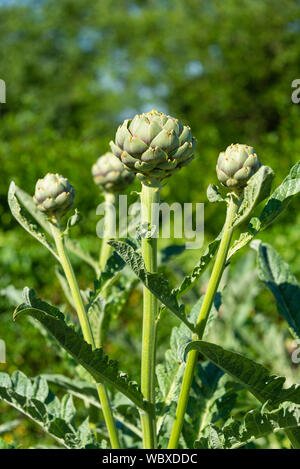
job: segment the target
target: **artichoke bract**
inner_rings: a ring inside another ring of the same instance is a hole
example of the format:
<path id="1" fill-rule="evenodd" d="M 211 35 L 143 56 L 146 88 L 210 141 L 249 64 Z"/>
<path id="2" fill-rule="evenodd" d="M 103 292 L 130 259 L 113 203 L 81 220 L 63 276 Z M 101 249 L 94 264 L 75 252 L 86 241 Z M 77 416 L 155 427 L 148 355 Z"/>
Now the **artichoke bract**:
<path id="1" fill-rule="evenodd" d="M 129 171 L 124 165 L 113 153 L 108 152 L 98 158 L 97 162 L 93 165 L 92 169 L 92 173 L 95 183 L 103 190 L 107 192 L 119 193 L 126 189 L 133 181 L 135 177 L 133 173 Z"/>
<path id="2" fill-rule="evenodd" d="M 127 119 L 118 129 L 116 133 L 115 142 L 110 142 L 111 150 L 117 158 L 145 184 L 152 185 L 159 185 L 162 180 L 169 177 L 192 160 L 195 146 L 197 140 L 192 136 L 191 129 L 187 126 L 183 126 L 179 120 L 153 109 L 151 112 L 136 115 L 133 119 Z"/>
<path id="3" fill-rule="evenodd" d="M 68 180 L 61 175 L 48 173 L 45 177 L 37 181 L 35 191 L 33 198 L 39 210 L 47 215 L 53 221 L 57 221 L 61 218 L 71 209 L 75 195 L 75 190 Z"/>
<path id="4" fill-rule="evenodd" d="M 241 189 L 246 186 L 248 181 L 257 171 L 262 166 L 257 155 L 252 147 L 244 144 L 230 144 L 225 151 L 220 153 L 218 159 L 216 169 L 218 179 L 224 186 L 234 188 Z"/>

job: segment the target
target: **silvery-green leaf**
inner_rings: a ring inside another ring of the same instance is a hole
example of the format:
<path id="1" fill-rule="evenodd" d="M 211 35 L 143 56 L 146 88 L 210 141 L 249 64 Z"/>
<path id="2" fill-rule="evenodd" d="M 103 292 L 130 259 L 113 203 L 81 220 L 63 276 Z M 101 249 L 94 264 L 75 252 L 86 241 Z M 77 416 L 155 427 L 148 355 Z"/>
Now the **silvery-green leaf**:
<path id="1" fill-rule="evenodd" d="M 23 315 L 29 315 L 41 322 L 50 334 L 53 335 L 58 342 L 80 365 L 84 367 L 97 382 L 105 382 L 114 387 L 123 393 L 139 407 L 148 410 L 148 404 L 144 399 L 137 384 L 129 380 L 128 376 L 118 370 L 117 363 L 112 361 L 104 354 L 103 349 L 97 349 L 93 351 L 91 345 L 87 344 L 79 334 L 71 327 L 66 325 L 64 316 L 57 308 L 39 299 L 32 290 L 25 288 L 24 293 L 25 302 L 17 307 L 14 313 L 14 320 Z"/>
<path id="2" fill-rule="evenodd" d="M 173 313 L 192 330 L 194 330 L 194 326 L 189 323 L 185 314 L 183 305 L 179 305 L 175 294 L 171 290 L 167 281 L 164 275 L 157 273 L 151 273 L 147 271 L 142 256 L 129 244 L 125 242 L 115 241 L 110 241 L 109 244 L 116 250 L 119 255 L 133 271 L 142 282 L 151 292 L 154 295 Z"/>
<path id="3" fill-rule="evenodd" d="M 96 441 L 93 434 L 87 426 L 85 433 L 80 432 L 74 423 L 75 411 L 71 396 L 67 395 L 60 401 L 52 392 L 48 387 L 47 381 L 43 378 L 39 376 L 33 379 L 29 379 L 26 375 L 19 371 L 15 371 L 11 377 L 5 373 L 0 373 L 0 398 L 39 425 L 47 433 L 65 447 L 69 449 L 100 448 L 100 445 Z"/>
<path id="4" fill-rule="evenodd" d="M 289 175 L 285 179 L 275 190 L 271 195 L 268 200 L 259 218 L 261 225 L 261 229 L 264 229 L 268 226 L 279 216 L 282 211 L 286 209 L 288 205 L 291 201 L 292 197 L 296 195 L 300 192 L 300 161 L 291 168 Z"/>
<path id="5" fill-rule="evenodd" d="M 243 197 L 242 202 L 238 210 L 236 217 L 232 226 L 236 227 L 245 221 L 249 217 L 251 213 L 258 204 L 263 200 L 269 196 L 272 182 L 274 177 L 274 172 L 270 167 L 266 166 L 262 166 L 250 179 L 247 185 L 243 191 Z"/>
<path id="6" fill-rule="evenodd" d="M 22 227 L 43 245 L 47 248 L 56 259 L 60 262 L 59 256 L 57 254 L 54 248 L 47 240 L 44 234 L 39 231 L 37 226 L 30 221 L 27 217 L 24 209 L 20 205 L 16 196 L 16 186 L 14 182 L 11 182 L 9 189 L 8 196 L 8 202 L 11 212 L 14 217 Z"/>
<path id="7" fill-rule="evenodd" d="M 27 221 L 26 215 L 18 200 L 19 200 L 28 212 L 40 225 L 48 235 L 53 236 L 52 233 L 51 226 L 46 216 L 38 210 L 31 196 L 17 186 L 12 182 L 9 190 L 8 199 L 12 213 L 19 223 L 31 234 L 36 237 L 29 229 L 30 227 L 34 227 L 28 219 Z M 65 238 L 65 242 L 67 249 L 92 267 L 98 276 L 99 273 L 99 268 L 98 264 L 80 245 L 78 241 L 72 240 L 69 238 Z M 46 239 L 43 233 L 40 233 L 42 237 Z M 59 260 L 56 255 L 57 260 Z"/>
<path id="8" fill-rule="evenodd" d="M 235 253 L 250 242 L 258 232 L 268 227 L 287 207 L 293 197 L 299 193 L 300 189 L 300 161 L 291 168 L 291 169 L 288 175 L 284 180 L 274 191 L 269 198 L 262 211 L 259 217 L 254 217 L 250 219 L 247 232 L 241 234 L 239 240 L 235 242 L 229 251 L 227 260 L 229 260 L 232 256 Z"/>
<path id="9" fill-rule="evenodd" d="M 216 446 L 216 441 L 218 441 L 217 446 L 220 449 L 236 449 L 256 439 L 275 433 L 280 430 L 295 429 L 300 426 L 300 406 L 289 402 L 283 402 L 278 408 L 271 410 L 267 410 L 265 406 L 261 409 L 255 409 L 248 412 L 242 420 L 232 418 L 221 428 L 211 425 L 207 428 L 205 436 L 196 441 L 195 447 L 199 449 L 214 449 Z"/>
<path id="10" fill-rule="evenodd" d="M 300 338 L 300 286 L 296 278 L 292 273 L 290 267 L 282 258 L 279 254 L 271 245 L 261 242 L 258 245 L 257 256 L 258 273 L 259 277 L 271 291 L 275 298 L 278 311 L 278 313 L 284 317 L 292 330 L 293 335 Z"/>
<path id="11" fill-rule="evenodd" d="M 220 193 L 219 190 L 218 186 L 214 185 L 215 184 L 210 184 L 207 189 L 207 197 L 210 203 L 211 201 L 212 203 L 219 202 L 225 202 L 225 200 Z"/>

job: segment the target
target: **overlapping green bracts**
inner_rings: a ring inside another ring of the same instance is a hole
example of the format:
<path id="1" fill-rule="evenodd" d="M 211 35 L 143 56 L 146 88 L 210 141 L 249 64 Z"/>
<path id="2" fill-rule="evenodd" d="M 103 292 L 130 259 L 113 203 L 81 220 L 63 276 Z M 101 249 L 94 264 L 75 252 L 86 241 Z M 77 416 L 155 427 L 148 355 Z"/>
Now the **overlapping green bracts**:
<path id="1" fill-rule="evenodd" d="M 92 169 L 92 173 L 95 183 L 103 190 L 107 192 L 119 193 L 126 189 L 133 181 L 135 176 L 132 172 L 128 171 L 122 162 L 111 152 L 108 152 L 98 158 L 97 162 L 93 165 Z"/>
<path id="2" fill-rule="evenodd" d="M 135 173 L 140 180 L 145 184 L 152 185 L 159 185 L 162 180 L 170 176 L 193 159 L 196 140 L 192 136 L 191 129 L 183 125 L 176 119 L 153 109 L 151 112 L 136 115 L 133 119 L 128 119 L 117 129 L 115 142 L 110 142 L 112 151 L 124 164 L 128 169 Z"/>
<path id="3" fill-rule="evenodd" d="M 218 180 L 226 187 L 239 188 L 246 186 L 248 181 L 257 171 L 260 168 L 261 164 L 254 150 L 251 146 L 240 144 L 232 144 L 226 148 L 226 152 L 220 152 L 216 168 Z"/>
<path id="4" fill-rule="evenodd" d="M 61 175 L 48 173 L 43 179 L 39 179 L 36 184 L 35 193 L 33 197 L 38 209 L 50 218 L 57 220 L 61 218 L 71 209 L 75 195 L 75 190 L 68 180 Z"/>

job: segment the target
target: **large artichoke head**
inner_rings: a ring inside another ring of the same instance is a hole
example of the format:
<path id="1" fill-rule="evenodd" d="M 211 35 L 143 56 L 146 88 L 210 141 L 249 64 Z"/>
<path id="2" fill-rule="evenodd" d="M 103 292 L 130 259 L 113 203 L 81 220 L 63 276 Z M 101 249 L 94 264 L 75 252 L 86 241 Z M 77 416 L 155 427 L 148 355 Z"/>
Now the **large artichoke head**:
<path id="1" fill-rule="evenodd" d="M 110 143 L 113 154 L 118 157 L 130 171 L 134 172 L 141 181 L 145 184 L 152 185 L 159 185 L 162 180 L 169 177 L 182 167 L 186 165 L 192 160 L 196 141 L 193 137 L 190 128 L 182 125 L 180 121 L 156 110 L 149 111 L 151 112 L 136 115 L 133 119 L 128 119 L 117 129 L 115 141 Z"/>
<path id="2" fill-rule="evenodd" d="M 261 165 L 257 155 L 252 147 L 244 144 L 230 144 L 225 151 L 220 153 L 218 159 L 216 169 L 218 179 L 224 186 L 239 189 L 241 189 L 246 186 L 248 181 L 257 171 Z"/>
<path id="3" fill-rule="evenodd" d="M 75 190 L 68 180 L 61 175 L 48 173 L 44 178 L 38 180 L 36 184 L 35 193 L 33 197 L 38 209 L 45 214 L 53 221 L 58 221 L 71 209 L 75 195 Z"/>
<path id="4" fill-rule="evenodd" d="M 103 190 L 107 192 L 119 193 L 126 189 L 133 181 L 135 177 L 133 173 L 129 171 L 124 165 L 113 153 L 108 152 L 101 156 L 100 156 L 92 168 L 92 173 L 95 183 Z"/>

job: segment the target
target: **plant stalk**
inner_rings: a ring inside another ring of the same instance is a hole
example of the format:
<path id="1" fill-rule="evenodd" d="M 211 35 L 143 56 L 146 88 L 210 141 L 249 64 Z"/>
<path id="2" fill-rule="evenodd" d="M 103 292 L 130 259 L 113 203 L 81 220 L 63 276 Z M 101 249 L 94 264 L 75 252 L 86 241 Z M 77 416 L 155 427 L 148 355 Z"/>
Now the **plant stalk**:
<path id="1" fill-rule="evenodd" d="M 227 255 L 229 249 L 233 231 L 233 222 L 238 206 L 234 198 L 232 196 L 227 208 L 226 218 L 222 232 L 222 236 L 215 262 L 204 299 L 200 311 L 196 326 L 197 334 L 194 335 L 193 340 L 201 340 L 203 336 L 211 308 L 221 279 L 225 267 Z M 189 352 L 177 407 L 175 420 L 169 442 L 168 449 L 177 449 L 187 407 L 190 390 L 197 362 L 198 352 L 194 350 Z"/>
<path id="2" fill-rule="evenodd" d="M 115 219 L 116 195 L 105 191 L 105 203 L 104 228 L 104 234 L 101 247 L 100 253 L 99 266 L 101 272 L 105 268 L 107 261 L 111 254 L 113 250 L 111 246 L 106 242 L 115 236 Z"/>
<path id="3" fill-rule="evenodd" d="M 61 263 L 68 282 L 75 306 L 78 316 L 84 339 L 88 343 L 95 349 L 95 343 L 88 316 L 84 306 L 79 287 L 66 249 L 64 244 L 63 235 L 57 227 L 51 224 L 52 231 Z M 100 383 L 96 383 L 97 390 L 101 405 L 102 410 L 108 431 L 111 443 L 113 449 L 120 449 L 120 445 L 118 436 L 107 391 L 105 385 Z"/>
<path id="4" fill-rule="evenodd" d="M 158 315 L 158 302 L 155 296 L 144 286 L 143 289 L 143 321 L 142 344 L 141 371 L 141 389 L 145 399 L 153 405 L 154 413 L 141 412 L 141 418 L 143 434 L 143 443 L 144 449 L 151 449 L 156 448 L 156 427 L 155 404 L 155 353 L 156 331 L 156 319 Z M 153 221 L 152 219 L 154 207 L 152 208 L 154 203 L 159 204 L 160 198 L 160 189 L 142 185 L 141 201 L 142 209 L 142 225 L 148 232 L 148 236 L 142 238 L 142 254 L 146 269 L 153 274 L 157 271 L 157 239 L 158 233 L 149 235 Z"/>

